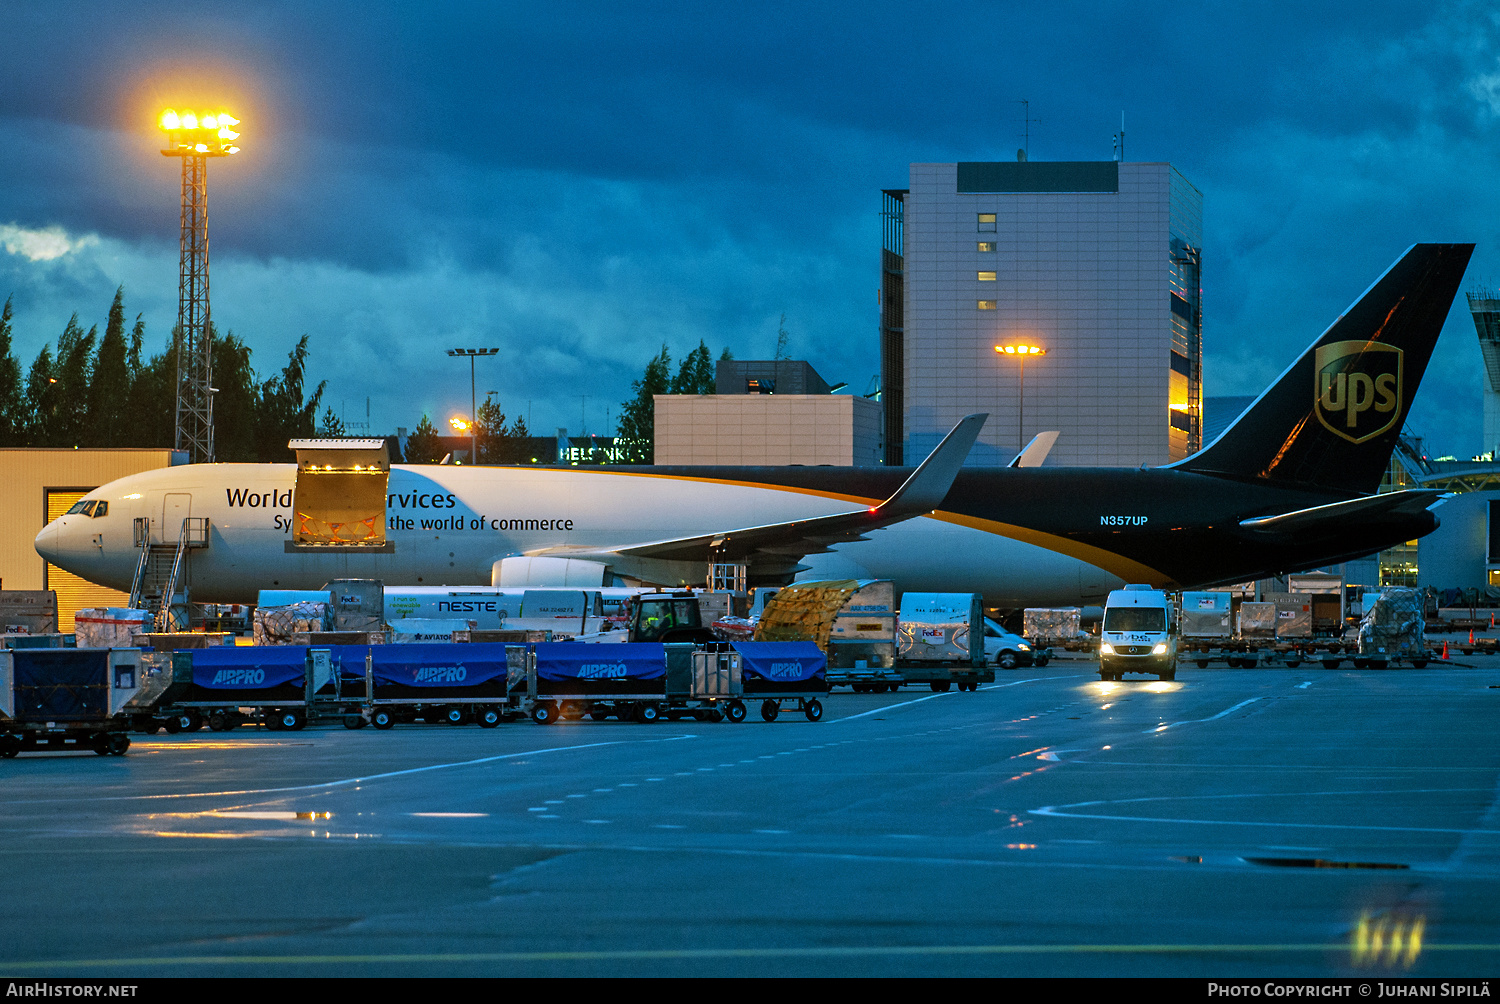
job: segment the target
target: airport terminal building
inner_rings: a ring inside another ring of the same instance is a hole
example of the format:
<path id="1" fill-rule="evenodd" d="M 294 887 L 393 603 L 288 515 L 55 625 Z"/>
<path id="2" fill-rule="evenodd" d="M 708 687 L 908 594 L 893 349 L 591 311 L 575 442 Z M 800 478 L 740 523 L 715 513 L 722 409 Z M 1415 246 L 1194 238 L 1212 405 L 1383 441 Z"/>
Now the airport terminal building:
<path id="1" fill-rule="evenodd" d="M 908 188 L 884 192 L 881 312 L 882 401 L 887 464 L 915 464 L 965 415 L 980 410 L 992 415 L 968 461 L 972 465 L 1005 465 L 1036 432 L 1061 432 L 1048 464 L 1075 466 L 1155 466 L 1185 457 L 1201 446 L 1201 193 L 1170 164 L 1103 162 L 912 163 Z M 1032 346 L 1046 353 L 1006 354 L 995 346 Z"/>

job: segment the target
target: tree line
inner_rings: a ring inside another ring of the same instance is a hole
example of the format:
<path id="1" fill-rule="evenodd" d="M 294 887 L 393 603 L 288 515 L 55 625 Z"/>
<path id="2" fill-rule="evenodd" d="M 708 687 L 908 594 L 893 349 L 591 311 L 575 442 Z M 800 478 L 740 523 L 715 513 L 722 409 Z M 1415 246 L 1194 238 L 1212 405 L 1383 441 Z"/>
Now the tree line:
<path id="1" fill-rule="evenodd" d="M 75 312 L 53 345 L 45 344 L 24 374 L 13 350 L 12 299 L 0 311 L 0 446 L 82 448 L 138 447 L 165 448 L 174 444 L 178 331 L 175 327 L 160 352 L 147 356 L 145 324 L 138 314 L 128 331 L 122 286 L 116 292 L 101 336 L 96 324 L 84 330 Z M 285 368 L 263 380 L 251 365 L 251 350 L 230 331 L 222 334 L 210 327 L 216 460 L 228 462 L 285 461 L 291 459 L 287 441 L 317 434 L 316 416 L 327 381 L 306 392 L 308 336 L 304 334 L 289 354 Z"/>
<path id="2" fill-rule="evenodd" d="M 715 394 L 715 364 L 706 343 L 700 339 L 700 345 L 682 359 L 675 377 L 669 377 L 671 370 L 670 354 L 665 342 L 657 356 L 648 362 L 642 378 L 632 381 L 632 397 L 622 404 L 616 430 L 630 463 L 654 464 L 654 396 L 660 394 Z M 719 356 L 719 360 L 733 360 L 730 350 L 726 347 Z"/>
<path id="3" fill-rule="evenodd" d="M 45 343 L 27 370 L 13 352 L 12 298 L 0 309 L 0 447 L 109 448 L 128 447 L 165 448 L 174 444 L 178 329 L 174 328 L 159 353 L 145 354 L 146 328 L 139 314 L 127 328 L 123 286 L 117 289 L 101 334 L 96 324 L 85 330 L 75 312 L 54 344 Z M 285 367 L 263 379 L 251 365 L 251 350 L 229 330 L 222 334 L 210 325 L 214 407 L 215 459 L 222 462 L 283 462 L 293 459 L 286 442 L 295 438 L 344 436 L 344 425 L 330 407 L 317 419 L 327 381 L 306 387 L 309 338 L 304 334 L 289 353 Z M 632 397 L 622 404 L 615 433 L 629 463 L 651 464 L 654 460 L 654 396 L 658 394 L 712 394 L 715 390 L 715 365 L 706 343 L 701 340 L 673 372 L 667 345 L 647 363 L 642 378 L 632 381 Z M 498 399 L 488 394 L 475 417 L 479 464 L 530 464 L 536 446 L 523 416 L 508 420 Z M 441 432 L 425 413 L 405 441 L 405 457 L 391 456 L 395 462 L 438 463 L 446 455 Z M 718 359 L 734 358 L 726 347 Z M 783 353 L 784 328 L 777 353 Z"/>
<path id="4" fill-rule="evenodd" d="M 507 465 L 530 464 L 532 457 L 531 435 L 523 416 L 517 416 L 507 425 L 507 416 L 492 392 L 480 403 L 475 420 L 474 438 L 477 446 L 478 463 Z M 448 452 L 438 437 L 446 435 L 431 423 L 430 417 L 423 413 L 417 426 L 407 437 L 404 450 L 406 463 L 419 464 L 439 463 Z"/>

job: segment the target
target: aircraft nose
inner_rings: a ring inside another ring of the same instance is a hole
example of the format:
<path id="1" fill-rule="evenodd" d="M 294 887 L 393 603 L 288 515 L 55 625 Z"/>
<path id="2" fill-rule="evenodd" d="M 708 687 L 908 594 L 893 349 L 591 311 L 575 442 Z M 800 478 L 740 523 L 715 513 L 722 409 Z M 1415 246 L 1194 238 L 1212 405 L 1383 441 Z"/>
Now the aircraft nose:
<path id="1" fill-rule="evenodd" d="M 38 554 L 48 561 L 55 564 L 61 552 L 61 521 L 55 520 L 42 529 L 35 539 L 35 548 Z"/>

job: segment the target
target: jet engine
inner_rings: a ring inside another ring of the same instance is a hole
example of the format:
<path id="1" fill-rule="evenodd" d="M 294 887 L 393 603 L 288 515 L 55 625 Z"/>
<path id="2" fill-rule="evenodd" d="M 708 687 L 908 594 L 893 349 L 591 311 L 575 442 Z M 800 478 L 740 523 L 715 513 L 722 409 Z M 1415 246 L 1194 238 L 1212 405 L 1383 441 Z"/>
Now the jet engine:
<path id="1" fill-rule="evenodd" d="M 570 558 L 517 556 L 500 559 L 492 564 L 492 587 L 558 586 L 583 587 L 598 587 L 612 584 L 609 566 L 600 562 Z"/>

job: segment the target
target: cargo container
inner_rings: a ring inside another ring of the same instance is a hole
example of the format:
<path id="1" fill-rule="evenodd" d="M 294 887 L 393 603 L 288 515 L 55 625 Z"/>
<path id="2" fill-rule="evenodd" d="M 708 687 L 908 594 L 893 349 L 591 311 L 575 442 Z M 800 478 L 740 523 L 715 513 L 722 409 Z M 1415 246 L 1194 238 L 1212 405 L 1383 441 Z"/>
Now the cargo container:
<path id="1" fill-rule="evenodd" d="M 1375 594 L 1366 594 L 1365 611 L 1358 632 L 1358 651 L 1354 661 L 1356 668 L 1384 668 L 1395 661 L 1407 661 L 1417 668 L 1424 668 L 1433 655 L 1426 647 L 1423 599 L 1418 590 L 1404 587 L 1388 587 Z"/>
<path id="2" fill-rule="evenodd" d="M 384 582 L 377 579 L 334 579 L 325 585 L 331 597 L 331 613 L 329 630 L 337 632 L 378 632 L 385 629 L 384 604 Z"/>
<path id="3" fill-rule="evenodd" d="M 0 634 L 44 635 L 58 633 L 58 608 L 57 595 L 54 590 L 0 590 Z"/>
<path id="4" fill-rule="evenodd" d="M 1233 640 L 1232 595 L 1226 591 L 1182 592 L 1179 621 L 1182 643 L 1199 643 L 1222 646 Z"/>
<path id="5" fill-rule="evenodd" d="M 91 750 L 101 755 L 123 755 L 130 746 L 128 705 L 139 692 L 142 678 L 142 657 L 139 650 L 100 648 L 35 648 L 0 650 L 0 756 L 13 757 L 22 751 L 40 749 Z"/>
<path id="6" fill-rule="evenodd" d="M 993 680 L 993 672 L 987 669 L 984 644 L 984 625 L 981 596 L 970 593 L 930 593 L 908 592 L 902 596 L 898 621 L 898 665 L 905 683 L 927 683 L 933 690 L 944 691 L 956 682 L 960 690 L 976 690 L 984 674 Z"/>
<path id="7" fill-rule="evenodd" d="M 1060 646 L 1069 651 L 1082 651 L 1094 646 L 1091 637 L 1081 629 L 1082 610 L 1078 607 L 1060 608 L 1026 608 L 1023 612 L 1022 634 L 1034 647 Z"/>

